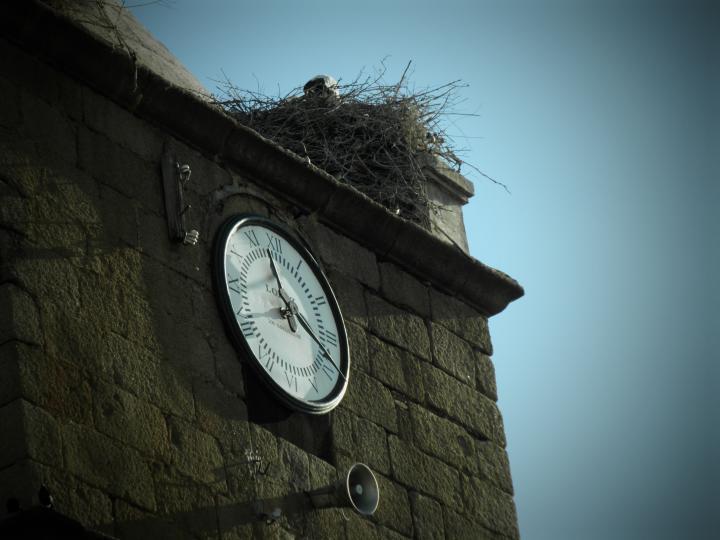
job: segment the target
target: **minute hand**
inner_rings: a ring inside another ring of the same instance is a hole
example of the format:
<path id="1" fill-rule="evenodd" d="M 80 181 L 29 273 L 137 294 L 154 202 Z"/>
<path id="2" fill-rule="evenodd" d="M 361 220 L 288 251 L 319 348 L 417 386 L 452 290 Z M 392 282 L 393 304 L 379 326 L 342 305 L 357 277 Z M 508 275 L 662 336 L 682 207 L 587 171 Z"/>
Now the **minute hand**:
<path id="1" fill-rule="evenodd" d="M 346 380 L 345 376 L 336 364 L 331 355 L 323 344 L 316 335 L 307 321 L 302 314 L 298 311 L 296 314 L 301 326 L 307 331 L 310 336 L 319 346 L 322 352 L 325 356 L 332 364 L 338 372 L 343 379 Z"/>

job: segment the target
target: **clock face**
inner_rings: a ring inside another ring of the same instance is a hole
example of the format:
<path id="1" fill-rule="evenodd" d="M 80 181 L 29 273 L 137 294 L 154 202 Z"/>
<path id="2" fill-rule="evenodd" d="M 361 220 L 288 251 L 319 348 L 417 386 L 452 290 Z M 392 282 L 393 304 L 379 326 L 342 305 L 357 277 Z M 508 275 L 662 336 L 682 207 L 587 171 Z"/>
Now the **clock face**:
<path id="1" fill-rule="evenodd" d="M 318 414 L 328 412 L 340 402 L 346 389 L 349 372 L 349 354 L 344 323 L 332 289 L 311 254 L 290 234 L 274 222 L 258 216 L 237 216 L 228 221 L 220 231 L 216 246 L 216 283 L 221 307 L 236 347 L 245 352 L 250 362 L 271 390 L 288 406 L 306 412 Z"/>

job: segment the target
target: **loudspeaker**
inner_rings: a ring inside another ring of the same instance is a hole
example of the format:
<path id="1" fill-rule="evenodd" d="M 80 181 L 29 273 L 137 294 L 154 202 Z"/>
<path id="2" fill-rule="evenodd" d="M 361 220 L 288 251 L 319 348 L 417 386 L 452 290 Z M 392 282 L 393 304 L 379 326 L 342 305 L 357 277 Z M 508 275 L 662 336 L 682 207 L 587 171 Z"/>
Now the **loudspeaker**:
<path id="1" fill-rule="evenodd" d="M 377 481 L 371 469 L 362 463 L 355 463 L 349 469 L 344 479 L 327 486 L 311 491 L 306 492 L 315 508 L 340 507 L 349 507 L 363 515 L 372 515 L 376 511 L 379 501 L 379 489 Z"/>

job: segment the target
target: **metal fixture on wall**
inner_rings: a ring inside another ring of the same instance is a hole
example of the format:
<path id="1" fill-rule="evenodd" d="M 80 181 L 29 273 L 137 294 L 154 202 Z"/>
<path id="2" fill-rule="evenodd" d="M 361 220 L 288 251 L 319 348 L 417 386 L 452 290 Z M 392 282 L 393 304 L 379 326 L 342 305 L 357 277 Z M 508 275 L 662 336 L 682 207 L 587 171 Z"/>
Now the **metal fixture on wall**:
<path id="1" fill-rule="evenodd" d="M 349 469 L 344 478 L 328 485 L 314 490 L 291 494 L 280 497 L 256 501 L 253 506 L 253 510 L 256 520 L 261 520 L 270 525 L 284 515 L 303 513 L 310 510 L 326 508 L 341 508 L 348 507 L 365 516 L 373 515 L 378 507 L 379 499 L 379 489 L 377 481 L 371 469 L 362 463 L 355 463 Z"/>
<path id="2" fill-rule="evenodd" d="M 190 181 L 191 169 L 188 164 L 182 164 L 178 162 L 172 152 L 167 149 L 163 153 L 161 165 L 162 170 L 165 207 L 169 233 L 171 240 L 181 242 L 186 245 L 197 245 L 199 238 L 199 232 L 195 229 L 185 230 L 184 215 L 192 206 L 184 204 L 183 190 Z"/>
<path id="3" fill-rule="evenodd" d="M 306 492 L 315 508 L 342 507 L 350 507 L 360 514 L 368 516 L 374 514 L 379 502 L 379 487 L 376 479 L 371 469 L 362 463 L 355 463 L 349 469 L 344 479 L 318 489 Z"/>

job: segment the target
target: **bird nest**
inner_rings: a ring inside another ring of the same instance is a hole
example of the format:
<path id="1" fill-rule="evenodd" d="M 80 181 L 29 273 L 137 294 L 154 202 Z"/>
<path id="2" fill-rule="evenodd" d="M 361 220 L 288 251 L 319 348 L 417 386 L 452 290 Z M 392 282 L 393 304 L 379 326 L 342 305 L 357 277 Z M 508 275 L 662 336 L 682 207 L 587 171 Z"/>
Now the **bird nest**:
<path id="1" fill-rule="evenodd" d="M 261 93 L 240 89 L 227 82 L 220 86 L 225 98 L 218 102 L 238 121 L 324 170 L 342 182 L 349 184 L 398 215 L 427 227 L 429 222 L 429 213 L 436 210 L 427 195 L 424 168 L 438 158 L 458 171 L 462 163 L 448 143 L 441 121 L 448 108 L 455 104 L 457 90 L 461 85 L 457 82 L 417 92 L 409 90 L 406 83 L 407 69 L 398 83 L 389 85 L 382 82 L 384 70 L 371 77 L 359 78 L 348 84 L 339 84 L 329 77 L 318 77 L 308 82 L 304 89 L 298 88 L 281 97 L 270 97 Z"/>

